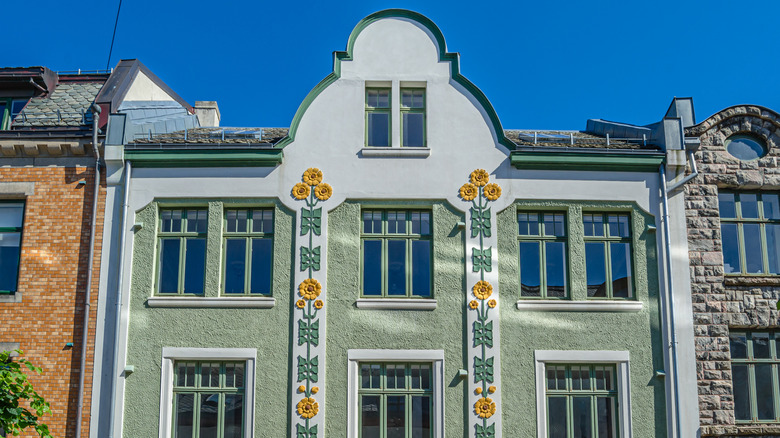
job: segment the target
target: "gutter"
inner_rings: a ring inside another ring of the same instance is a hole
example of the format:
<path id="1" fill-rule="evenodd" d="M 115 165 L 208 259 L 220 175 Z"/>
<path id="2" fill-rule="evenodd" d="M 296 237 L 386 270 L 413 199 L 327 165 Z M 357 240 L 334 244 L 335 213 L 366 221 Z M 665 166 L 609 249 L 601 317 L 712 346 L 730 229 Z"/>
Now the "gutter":
<path id="1" fill-rule="evenodd" d="M 124 188 L 122 212 L 122 217 L 120 228 L 119 273 L 117 290 L 116 295 L 116 314 L 113 364 L 112 385 L 109 409 L 110 419 L 110 429 L 109 438 L 112 438 L 118 432 L 117 420 L 115 412 L 118 382 L 120 368 L 118 364 L 122 300 L 122 293 L 124 282 L 124 265 L 126 238 L 126 226 L 128 213 L 129 195 L 132 167 L 130 161 L 126 161 L 124 172 Z"/>
<path id="2" fill-rule="evenodd" d="M 696 164 L 693 150 L 688 150 L 688 163 L 690 164 L 692 171 L 689 175 L 667 188 L 667 193 L 675 190 L 683 186 L 684 184 L 698 176 L 698 170 Z"/>
<path id="3" fill-rule="evenodd" d="M 98 147 L 98 134 L 99 128 L 98 121 L 101 110 L 99 106 L 93 103 L 91 107 L 93 114 L 92 141 L 92 147 L 95 158 L 95 168 L 93 200 L 87 274 L 84 309 L 83 331 L 81 341 L 82 345 L 79 380 L 75 438 L 80 438 L 83 412 L 84 390 L 86 363 L 87 347 L 87 341 L 91 308 L 91 287 L 92 285 L 96 227 L 101 176 L 100 171 L 100 155 Z"/>

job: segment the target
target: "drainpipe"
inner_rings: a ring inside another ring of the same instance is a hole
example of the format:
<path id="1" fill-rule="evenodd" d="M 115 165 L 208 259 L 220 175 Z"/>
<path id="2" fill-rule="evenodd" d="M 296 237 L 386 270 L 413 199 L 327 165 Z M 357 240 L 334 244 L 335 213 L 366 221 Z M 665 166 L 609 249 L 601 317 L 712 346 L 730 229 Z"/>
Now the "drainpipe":
<path id="1" fill-rule="evenodd" d="M 78 402 L 77 401 L 76 428 L 75 437 L 80 438 L 82 421 L 86 362 L 89 321 L 91 310 L 91 289 L 93 273 L 94 248 L 98 207 L 100 183 L 101 178 L 100 169 L 100 156 L 98 146 L 99 116 L 101 109 L 96 103 L 92 103 L 91 109 L 93 116 L 92 148 L 95 159 L 95 171 L 94 182 L 93 203 L 89 249 L 84 310 L 83 331 L 81 340 L 82 346 L 79 377 Z"/>
<path id="2" fill-rule="evenodd" d="M 123 281 L 124 277 L 124 262 L 126 242 L 126 226 L 128 213 L 129 193 L 132 168 L 131 163 L 126 161 L 124 171 L 124 188 L 122 212 L 122 218 L 120 226 L 120 231 L 121 235 L 120 239 L 118 285 L 116 291 L 116 311 L 114 349 L 112 383 L 109 411 L 110 415 L 110 429 L 109 438 L 113 438 L 118 431 L 117 420 L 115 413 L 115 400 L 118 395 L 117 387 L 119 374 L 121 369 L 119 363 L 119 346 L 121 317 Z"/>
<path id="3" fill-rule="evenodd" d="M 689 181 L 698 176 L 698 170 L 696 164 L 693 150 L 688 150 L 688 162 L 691 167 L 691 173 L 685 177 L 681 180 L 673 184 L 667 188 L 667 193 L 671 192 L 682 186 Z"/>
<path id="4" fill-rule="evenodd" d="M 674 412 L 676 433 L 674 435 L 678 437 L 682 436 L 680 414 L 678 368 L 677 346 L 678 344 L 675 323 L 672 269 L 668 200 L 668 193 L 666 181 L 665 163 L 660 166 L 659 170 L 662 193 L 664 238 L 664 242 L 666 255 L 667 283 L 668 299 L 662 300 L 666 303 L 671 341 L 669 346 L 671 349 L 671 362 L 673 377 L 672 386 L 672 390 L 674 398 Z"/>

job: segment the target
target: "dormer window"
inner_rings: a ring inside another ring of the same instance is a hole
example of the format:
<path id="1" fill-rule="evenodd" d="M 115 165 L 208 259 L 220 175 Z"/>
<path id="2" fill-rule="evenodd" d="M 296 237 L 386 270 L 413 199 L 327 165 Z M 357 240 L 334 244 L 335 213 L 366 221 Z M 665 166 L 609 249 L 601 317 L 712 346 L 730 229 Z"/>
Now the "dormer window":
<path id="1" fill-rule="evenodd" d="M 424 82 L 387 81 L 367 81 L 365 92 L 365 148 L 378 148 L 373 152 L 387 156 L 398 153 L 407 156 L 411 153 L 417 156 L 421 153 L 427 156 L 426 121 L 426 90 Z M 407 151 L 402 153 L 402 148 L 411 148 L 422 149 L 417 152 Z M 373 156 L 372 151 L 365 151 Z"/>
<path id="2" fill-rule="evenodd" d="M 10 129 L 12 122 L 16 117 L 22 111 L 28 100 L 13 100 L 0 98 L 0 130 L 5 130 Z"/>

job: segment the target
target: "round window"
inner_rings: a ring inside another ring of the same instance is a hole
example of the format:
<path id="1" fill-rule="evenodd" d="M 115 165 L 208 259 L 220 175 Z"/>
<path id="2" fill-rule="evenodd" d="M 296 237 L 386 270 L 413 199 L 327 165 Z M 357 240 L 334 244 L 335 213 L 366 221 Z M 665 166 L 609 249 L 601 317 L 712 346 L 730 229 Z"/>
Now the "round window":
<path id="1" fill-rule="evenodd" d="M 768 153 L 768 149 L 764 141 L 752 135 L 737 134 L 730 137 L 726 140 L 725 145 L 728 152 L 733 156 L 741 160 L 754 160 L 763 157 Z"/>

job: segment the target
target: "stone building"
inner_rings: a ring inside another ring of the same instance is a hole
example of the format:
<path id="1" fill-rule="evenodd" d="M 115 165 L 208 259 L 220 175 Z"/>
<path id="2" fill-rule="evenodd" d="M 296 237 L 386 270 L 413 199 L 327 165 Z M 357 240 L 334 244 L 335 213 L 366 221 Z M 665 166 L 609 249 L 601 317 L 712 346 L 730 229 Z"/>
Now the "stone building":
<path id="1" fill-rule="evenodd" d="M 665 183 L 676 184 L 685 174 L 684 104 L 676 101 L 660 123 L 631 130 L 600 120 L 589 121 L 587 131 L 506 131 L 486 96 L 460 73 L 460 56 L 447 50 L 441 30 L 427 17 L 405 10 L 385 10 L 364 18 L 350 34 L 345 51 L 335 53 L 333 71 L 304 99 L 289 128 L 201 128 L 145 137 L 121 136 L 107 142 L 108 189 L 104 238 L 101 294 L 118 296 L 102 302 L 98 344 L 103 347 L 99 416 L 90 436 L 343 437 L 565 437 L 570 436 L 691 437 L 698 431 L 691 301 L 682 193 L 666 196 Z"/>
<path id="2" fill-rule="evenodd" d="M 685 187 L 697 368 L 701 430 L 702 436 L 780 436 L 780 403 L 777 368 L 780 361 L 780 336 L 776 303 L 780 294 L 780 239 L 777 235 L 780 218 L 780 170 L 777 163 L 780 158 L 780 115 L 773 110 L 753 105 L 739 105 L 722 110 L 698 124 L 686 127 L 685 135 L 700 138 L 700 149 L 694 154 L 699 173 Z"/>

